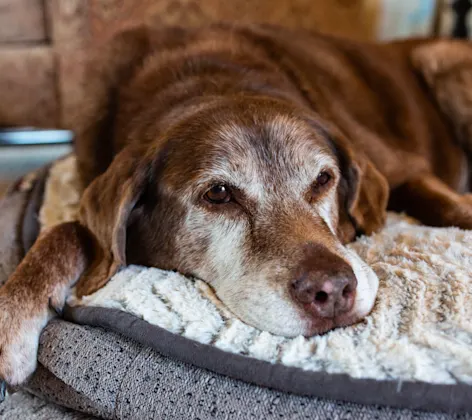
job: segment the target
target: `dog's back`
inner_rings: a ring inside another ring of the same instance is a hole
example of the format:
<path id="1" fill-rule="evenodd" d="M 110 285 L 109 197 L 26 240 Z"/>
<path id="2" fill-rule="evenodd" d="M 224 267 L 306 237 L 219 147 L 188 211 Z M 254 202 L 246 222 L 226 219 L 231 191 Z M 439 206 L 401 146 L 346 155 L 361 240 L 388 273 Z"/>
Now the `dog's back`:
<path id="1" fill-rule="evenodd" d="M 106 169 L 116 153 L 129 143 L 154 141 L 172 125 L 217 95 L 263 95 L 288 99 L 315 112 L 345 134 L 354 147 L 365 152 L 394 188 L 419 172 L 430 169 L 454 189 L 460 184 L 460 173 L 457 169 L 463 151 L 454 142 L 454 131 L 431 97 L 432 93 L 411 62 L 412 50 L 429 41 L 417 40 L 378 45 L 358 43 L 313 33 L 263 25 L 239 26 L 219 24 L 209 28 L 195 29 L 170 28 L 159 30 L 140 28 L 120 34 L 92 59 L 84 107 L 77 121 L 78 132 L 77 151 L 82 176 L 87 184 Z M 103 118 L 102 124 L 91 129 L 87 123 L 93 113 Z"/>

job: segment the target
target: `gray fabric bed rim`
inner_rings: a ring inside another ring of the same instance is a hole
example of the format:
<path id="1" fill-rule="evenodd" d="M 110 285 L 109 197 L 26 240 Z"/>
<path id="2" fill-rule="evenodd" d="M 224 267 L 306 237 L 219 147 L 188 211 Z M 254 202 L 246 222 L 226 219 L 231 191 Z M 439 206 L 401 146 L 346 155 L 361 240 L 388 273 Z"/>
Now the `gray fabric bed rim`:
<path id="1" fill-rule="evenodd" d="M 64 315 L 65 319 L 75 323 L 101 327 L 116 332 L 152 348 L 165 356 L 236 379 L 284 392 L 307 396 L 325 398 L 371 405 L 386 405 L 394 407 L 428 411 L 439 411 L 452 413 L 465 412 L 472 413 L 472 387 L 465 384 L 449 385 L 442 385 L 420 382 L 379 381 L 371 379 L 355 379 L 347 375 L 308 371 L 297 368 L 267 362 L 223 351 L 213 346 L 202 344 L 175 334 L 145 321 L 133 315 L 115 309 L 84 307 L 66 307 Z"/>

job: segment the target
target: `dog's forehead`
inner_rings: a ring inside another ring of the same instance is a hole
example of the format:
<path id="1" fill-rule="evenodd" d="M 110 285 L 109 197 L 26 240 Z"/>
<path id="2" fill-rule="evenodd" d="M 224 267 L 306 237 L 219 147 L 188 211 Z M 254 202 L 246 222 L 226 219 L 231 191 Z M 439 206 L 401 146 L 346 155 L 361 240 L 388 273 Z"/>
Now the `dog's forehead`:
<path id="1" fill-rule="evenodd" d="M 255 120 L 250 124 L 238 121 L 224 122 L 217 127 L 211 137 L 210 147 L 206 156 L 205 174 L 204 178 L 211 177 L 229 179 L 234 184 L 243 184 L 258 183 L 266 185 L 285 184 L 289 181 L 296 184 L 303 185 L 307 182 L 311 182 L 318 172 L 325 168 L 331 168 L 336 166 L 336 159 L 328 142 L 322 133 L 313 128 L 287 116 L 277 116 L 272 118 Z"/>

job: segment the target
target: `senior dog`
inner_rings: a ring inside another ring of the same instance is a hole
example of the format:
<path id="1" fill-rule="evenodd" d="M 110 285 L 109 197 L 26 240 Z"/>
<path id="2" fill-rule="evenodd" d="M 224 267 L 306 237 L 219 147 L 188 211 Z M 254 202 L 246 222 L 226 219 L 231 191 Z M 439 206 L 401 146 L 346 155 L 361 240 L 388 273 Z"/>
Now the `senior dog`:
<path id="1" fill-rule="evenodd" d="M 52 315 L 51 307 L 60 312 L 73 285 L 80 297 L 100 289 L 122 266 L 132 263 L 178 271 L 205 280 L 232 312 L 246 322 L 275 334 L 309 336 L 358 322 L 372 310 L 378 286 L 377 278 L 358 257 L 343 246 L 360 234 L 370 234 L 383 226 L 387 208 L 405 211 L 427 225 L 472 228 L 472 197 L 465 192 L 469 189 L 472 136 L 472 48 L 468 43 L 448 40 L 411 40 L 382 44 L 363 44 L 319 34 L 263 25 L 242 26 L 220 24 L 200 29 L 155 29 L 140 27 L 117 34 L 106 46 L 91 54 L 83 104 L 75 122 L 77 163 L 85 191 L 81 201 L 80 220 L 51 228 L 42 234 L 0 293 L 0 376 L 12 385 L 23 382 L 35 369 L 39 335 Z"/>

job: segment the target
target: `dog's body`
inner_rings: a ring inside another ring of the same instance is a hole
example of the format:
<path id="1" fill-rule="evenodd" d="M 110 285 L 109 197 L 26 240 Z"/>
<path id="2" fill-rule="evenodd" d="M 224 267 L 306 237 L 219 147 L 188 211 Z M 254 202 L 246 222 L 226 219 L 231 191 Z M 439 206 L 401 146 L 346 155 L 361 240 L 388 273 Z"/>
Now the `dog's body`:
<path id="1" fill-rule="evenodd" d="M 382 45 L 359 44 L 315 34 L 267 26 L 246 27 L 217 25 L 197 30 L 140 28 L 119 35 L 91 61 L 85 103 L 77 119 L 76 153 L 85 190 L 81 205 L 80 222 L 57 226 L 41 236 L 0 293 L 0 376 L 12 384 L 21 382 L 34 370 L 38 336 L 50 316 L 49 305 L 61 310 L 68 292 L 80 277 L 76 292 L 84 296 L 103 286 L 123 264 L 133 263 L 175 270 L 207 280 L 230 309 L 248 323 L 281 335 L 310 335 L 359 321 L 373 308 L 378 281 L 356 256 L 342 246 L 360 233 L 370 234 L 383 225 L 388 204 L 394 210 L 403 210 L 427 224 L 472 229 L 472 197 L 464 193 L 469 189 L 472 141 L 472 49 L 467 43 L 429 40 L 407 41 Z M 62 255 L 51 267 L 51 256 Z"/>

